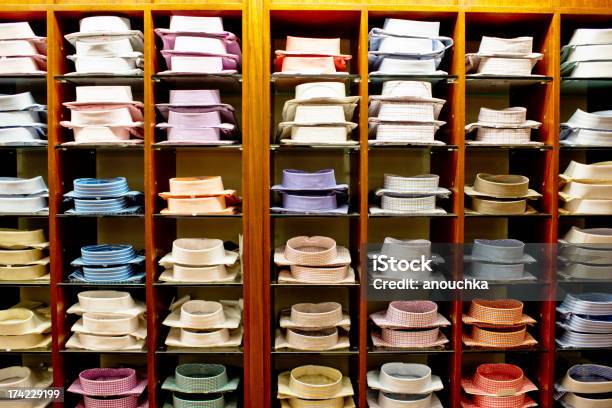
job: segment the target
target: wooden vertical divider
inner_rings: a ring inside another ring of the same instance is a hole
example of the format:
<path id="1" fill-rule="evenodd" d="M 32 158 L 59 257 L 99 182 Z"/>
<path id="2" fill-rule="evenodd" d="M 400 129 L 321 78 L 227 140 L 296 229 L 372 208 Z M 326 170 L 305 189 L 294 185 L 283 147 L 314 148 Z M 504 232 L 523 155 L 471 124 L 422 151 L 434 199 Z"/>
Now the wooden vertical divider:
<path id="1" fill-rule="evenodd" d="M 452 243 L 457 249 L 453 258 L 454 279 L 463 279 L 463 255 L 458 249 L 462 248 L 464 241 L 465 218 L 464 209 L 465 161 L 466 160 L 465 135 L 466 87 L 465 78 L 465 60 L 466 26 L 466 17 L 464 11 L 458 11 L 454 33 L 453 59 L 451 63 L 451 74 L 457 75 L 458 79 L 455 83 L 449 85 L 453 109 L 451 113 L 452 132 L 451 143 L 456 144 L 458 148 L 457 152 L 452 156 L 454 161 L 451 167 L 454 171 L 453 192 L 453 211 L 457 216 L 452 222 L 453 229 L 452 234 Z M 460 292 L 458 290 L 452 306 L 452 347 L 454 351 L 451 358 L 452 359 L 450 399 L 452 408 L 459 408 L 461 396 L 462 350 L 463 346 L 462 339 L 462 323 L 463 303 Z"/>
<path id="2" fill-rule="evenodd" d="M 243 39 L 243 155 L 242 180 L 244 200 L 243 210 L 245 327 L 244 350 L 244 406 L 248 408 L 268 407 L 273 406 L 270 325 L 270 250 L 272 241 L 269 210 L 270 164 L 270 52 L 271 46 L 269 12 L 271 0 L 245 0 L 242 7 Z M 105 8 L 101 5 L 73 3 L 67 5 L 58 0 L 56 5 L 42 0 L 41 4 L 5 5 L 0 8 L 10 11 L 46 11 L 47 27 L 47 51 L 48 159 L 50 270 L 51 274 L 50 291 L 53 342 L 51 352 L 55 386 L 66 386 L 62 349 L 68 332 L 66 317 L 65 290 L 57 284 L 63 280 L 63 261 L 62 222 L 56 216 L 60 210 L 63 189 L 62 158 L 56 147 L 60 140 L 59 122 L 62 114 L 63 87 L 53 76 L 63 73 L 65 62 L 63 39 L 56 12 L 66 10 L 104 12 Z M 146 292 L 148 329 L 147 352 L 150 407 L 155 408 L 161 405 L 157 394 L 159 381 L 155 351 L 158 343 L 159 322 L 154 286 L 157 253 L 155 224 L 154 220 L 156 184 L 155 156 L 153 151 L 155 115 L 153 81 L 155 52 L 152 11 L 154 4 L 145 3 L 138 5 L 113 5 L 112 10 L 143 10 L 145 42 L 144 94 L 145 140 L 144 151 L 145 205 Z M 543 205 L 551 217 L 546 222 L 546 240 L 550 245 L 556 242 L 558 234 L 558 203 L 559 143 L 558 138 L 560 99 L 559 55 L 561 26 L 561 13 L 586 14 L 609 13 L 610 1 L 602 0 L 597 3 L 576 0 L 569 2 L 553 1 L 553 18 L 547 39 L 550 55 L 547 61 L 546 74 L 554 78 L 545 93 L 545 117 L 546 141 L 553 149 L 545 153 L 546 167 Z M 463 244 L 465 223 L 463 186 L 465 182 L 465 148 L 463 128 L 465 123 L 465 74 L 464 59 L 466 34 L 465 11 L 516 12 L 522 11 L 504 1 L 491 1 L 487 6 L 464 0 L 459 0 L 456 6 L 442 7 L 432 1 L 417 2 L 419 10 L 458 11 L 454 35 L 455 41 L 451 72 L 459 77 L 457 83 L 449 85 L 453 108 L 451 113 L 452 143 L 459 146 L 450 167 L 454 170 L 453 195 L 453 212 L 458 215 L 452 222 L 452 241 Z M 369 2 L 359 2 L 361 11 L 359 41 L 359 94 L 362 98 L 359 109 L 360 140 L 359 189 L 360 298 L 359 305 L 359 375 L 357 391 L 360 406 L 365 407 L 367 359 L 367 320 L 366 281 L 363 249 L 368 240 L 368 154 L 367 107 L 368 87 L 367 38 Z M 552 385 L 554 380 L 555 342 L 555 296 L 554 255 L 551 248 L 547 266 L 547 275 L 550 300 L 542 305 L 541 338 L 545 349 L 540 360 L 541 385 L 540 402 L 543 408 L 553 408 Z M 462 358 L 461 325 L 462 303 L 457 299 L 453 306 L 452 346 L 450 406 L 460 407 L 460 383 Z M 300 8 L 315 8 L 316 4 L 283 2 L 284 8 L 298 12 Z M 174 3 L 172 9 L 208 10 L 207 4 L 199 5 Z M 411 4 L 377 7 L 377 11 L 389 7 L 412 10 Z M 455 264 L 460 268 L 462 264 L 458 257 Z M 223 2 L 214 6 L 223 8 Z M 321 8 L 331 8 L 330 3 Z"/>
<path id="3" fill-rule="evenodd" d="M 145 6 L 143 18 L 144 50 L 145 59 L 143 80 L 144 98 L 144 175 L 145 193 L 144 197 L 145 209 L 145 256 L 146 276 L 145 280 L 146 288 L 147 320 L 147 366 L 149 406 L 155 408 L 164 404 L 157 399 L 157 389 L 158 381 L 156 352 L 159 334 L 157 304 L 155 287 L 153 285 L 156 279 L 156 233 L 153 215 L 155 211 L 156 191 L 154 187 L 155 183 L 154 159 L 152 145 L 155 141 L 155 100 L 152 77 L 154 70 L 155 38 L 153 20 L 151 8 Z"/>
<path id="4" fill-rule="evenodd" d="M 243 165 L 243 229 L 245 248 L 243 277 L 245 296 L 244 379 L 244 406 L 248 408 L 271 407 L 271 350 L 270 327 L 270 247 L 272 240 L 270 235 L 269 200 L 270 158 L 269 148 L 270 120 L 270 69 L 269 60 L 270 39 L 269 14 L 266 2 L 262 0 L 251 0 L 246 3 L 243 18 Z"/>
<path id="5" fill-rule="evenodd" d="M 369 187 L 368 182 L 369 175 L 368 166 L 368 99 L 369 95 L 368 58 L 368 37 L 369 17 L 367 7 L 361 10 L 361 20 L 359 36 L 359 62 L 358 71 L 360 75 L 359 92 L 360 97 L 359 110 L 359 130 L 360 150 L 359 155 L 360 159 L 359 170 L 359 210 L 360 218 L 358 255 L 359 253 L 358 279 L 360 284 L 359 319 L 359 345 L 359 363 L 358 394 L 359 406 L 365 406 L 367 387 L 366 381 L 368 342 L 368 306 L 367 301 L 368 273 L 367 254 L 368 232 L 368 191 Z"/>
<path id="6" fill-rule="evenodd" d="M 548 150 L 545 155 L 547 163 L 544 179 L 544 208 L 551 216 L 546 221 L 546 259 L 544 276 L 548 283 L 546 287 L 546 300 L 542 304 L 541 340 L 546 351 L 542 353 L 540 366 L 541 376 L 540 400 L 543 408 L 552 408 L 554 404 L 553 399 L 553 386 L 555 379 L 554 367 L 555 359 L 556 282 L 556 270 L 557 260 L 554 245 L 557 241 L 558 233 L 558 208 L 559 140 L 560 78 L 560 43 L 561 29 L 560 14 L 555 12 L 546 39 L 549 49 L 547 60 L 546 75 L 553 77 L 552 83 L 548 84 L 544 103 L 545 119 L 542 127 L 547 132 L 546 143 L 552 145 L 552 150 Z"/>
<path id="7" fill-rule="evenodd" d="M 59 137 L 59 122 L 61 118 L 62 104 L 62 87 L 53 77 L 60 72 L 62 53 L 62 46 L 63 38 L 54 10 L 47 10 L 47 89 L 48 129 L 48 182 L 49 194 L 48 201 L 49 213 L 50 273 L 50 289 L 52 328 L 52 361 L 55 387 L 65 387 L 65 377 L 63 355 L 59 352 L 63 346 L 67 329 L 65 310 L 66 309 L 64 291 L 58 284 L 63 278 L 61 227 L 56 216 L 60 209 L 62 185 L 62 168 L 60 164 L 60 156 L 55 147 L 58 143 Z M 56 407 L 61 407 L 63 403 L 55 403 Z"/>

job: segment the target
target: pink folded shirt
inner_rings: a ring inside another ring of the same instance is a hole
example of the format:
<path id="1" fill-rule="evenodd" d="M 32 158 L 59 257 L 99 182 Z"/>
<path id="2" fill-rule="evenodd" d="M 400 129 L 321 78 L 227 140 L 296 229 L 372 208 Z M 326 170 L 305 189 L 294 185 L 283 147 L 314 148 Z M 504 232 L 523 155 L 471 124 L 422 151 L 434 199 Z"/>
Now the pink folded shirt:
<path id="1" fill-rule="evenodd" d="M 161 123 L 156 126 L 160 127 L 175 127 L 179 126 L 188 127 L 209 127 L 216 126 L 222 123 L 234 125 L 236 124 L 233 108 L 227 105 L 220 106 L 198 107 L 171 107 L 161 113 L 167 119 L 168 123 Z M 193 115 L 206 115 L 197 121 L 199 125 L 194 125 Z M 220 120 L 216 120 L 215 117 L 218 113 Z M 215 114 L 214 116 L 206 114 Z"/>
<path id="2" fill-rule="evenodd" d="M 227 133 L 224 129 L 214 128 L 169 128 L 167 131 L 167 141 L 173 143 L 216 144 L 221 142 L 221 135 Z M 231 143 L 231 140 L 226 142 Z"/>
<path id="3" fill-rule="evenodd" d="M 161 53 L 165 60 L 167 66 L 169 70 L 172 70 L 172 58 L 176 58 L 177 56 L 184 57 L 217 57 L 221 59 L 222 63 L 223 70 L 237 70 L 240 64 L 240 57 L 233 55 L 225 55 L 202 52 L 183 52 L 167 50 L 162 50 Z"/>
<path id="4" fill-rule="evenodd" d="M 182 36 L 195 36 L 215 38 L 223 40 L 228 54 L 232 54 L 241 58 L 241 52 L 240 45 L 237 38 L 234 34 L 228 32 L 220 33 L 209 33 L 187 32 L 171 32 L 167 29 L 156 29 L 155 32 L 162 40 L 164 50 L 174 50 L 176 38 Z"/>

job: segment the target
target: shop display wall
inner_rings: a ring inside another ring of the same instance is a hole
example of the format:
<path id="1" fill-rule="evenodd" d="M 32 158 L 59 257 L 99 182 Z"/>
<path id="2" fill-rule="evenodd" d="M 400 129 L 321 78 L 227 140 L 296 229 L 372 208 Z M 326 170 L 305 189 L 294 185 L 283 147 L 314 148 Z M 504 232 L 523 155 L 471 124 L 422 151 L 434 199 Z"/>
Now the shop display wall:
<path id="1" fill-rule="evenodd" d="M 598 362 L 611 362 L 607 350 L 560 352 L 555 345 L 555 301 L 527 302 L 525 310 L 539 322 L 531 331 L 540 344 L 534 349 L 505 352 L 467 349 L 461 342 L 461 317 L 468 304 L 460 300 L 440 302 L 441 312 L 453 322 L 445 332 L 451 343 L 447 350 L 403 352 L 374 350 L 370 344 L 368 314 L 385 308 L 384 302 L 368 302 L 361 276 L 365 246 L 391 236 L 428 239 L 435 243 L 469 243 L 475 238 L 516 238 L 529 243 L 553 243 L 571 227 L 610 227 L 610 216 L 561 216 L 558 211 L 558 176 L 572 159 L 591 163 L 610 159 L 610 149 L 559 147 L 559 125 L 579 107 L 593 111 L 611 108 L 609 97 L 612 79 L 564 81 L 559 72 L 561 45 L 566 44 L 576 27 L 612 27 L 612 1 L 490 1 L 484 0 L 396 1 L 324 1 L 256 0 L 211 2 L 171 1 L 93 2 L 73 0 L 51 2 L 1 2 L 0 22 L 28 20 L 36 33 L 48 39 L 48 73 L 45 80 L 21 76 L 0 78 L 1 93 L 31 91 L 39 103 L 48 104 L 48 147 L 0 147 L 2 176 L 45 176 L 49 190 L 49 216 L 2 215 L 1 227 L 43 228 L 50 241 L 51 283 L 0 282 L 0 306 L 9 307 L 21 298 L 38 299 L 52 306 L 53 343 L 50 352 L 0 351 L 2 365 L 47 363 L 53 367 L 54 386 L 67 387 L 85 367 L 139 366 L 148 374 L 148 397 L 151 408 L 161 407 L 168 396 L 159 386 L 180 362 L 222 363 L 242 376 L 241 405 L 254 408 L 277 406 L 276 377 L 282 371 L 309 363 L 333 366 L 352 378 L 357 406 L 366 407 L 366 372 L 390 361 L 423 362 L 444 380 L 443 407 L 460 407 L 462 378 L 483 362 L 511 362 L 521 366 L 541 390 L 534 397 L 542 408 L 553 408 L 553 383 L 569 363 L 585 358 Z M 368 95 L 379 94 L 385 79 L 368 76 L 368 31 L 390 17 L 441 22 L 441 34 L 455 39 L 442 64 L 450 76 L 437 78 L 404 78 L 432 81 L 435 96 L 447 100 L 440 118 L 448 123 L 436 135 L 447 145 L 434 147 L 374 147 L 368 145 Z M 101 286 L 67 282 L 71 262 L 85 243 L 129 242 L 146 254 L 146 283 L 113 285 L 146 302 L 148 335 L 145 351 L 98 353 L 64 348 L 75 316 L 65 314 L 79 291 Z M 286 35 L 342 38 L 342 51 L 353 56 L 345 80 L 347 94 L 362 97 L 354 120 L 359 126 L 350 137 L 360 143 L 347 147 L 292 147 L 278 144 L 274 137 L 284 102 L 292 98 L 295 84 L 334 78 L 301 76 L 279 78 L 273 74 L 274 50 L 283 49 Z M 204 75 L 165 78 L 155 74 L 162 69 L 161 44 L 153 29 L 167 26 L 170 14 L 222 16 L 226 27 L 241 39 L 243 55 L 242 74 L 226 76 Z M 59 146 L 71 137 L 59 123 L 70 115 L 62 103 L 74 100 L 76 86 L 108 84 L 131 85 L 135 98 L 144 102 L 144 144 L 127 146 Z M 167 100 L 169 89 L 206 89 L 221 88 L 223 100 L 236 108 L 242 144 L 228 147 L 173 147 L 154 144 L 162 137 L 154 127 L 159 120 L 154 104 Z M 102 14 L 128 16 L 134 28 L 144 32 L 144 76 L 114 78 L 65 76 L 72 68 L 65 56 L 73 51 L 63 35 L 77 31 L 79 18 Z M 244 341 L 240 351 L 170 352 L 162 345 L 168 331 L 161 324 L 172 301 L 186 293 L 205 300 L 244 298 Z M 243 236 L 243 283 L 188 285 L 160 283 L 158 260 L 171 249 L 173 239 L 184 237 L 212 237 L 237 242 L 239 233 Z M 278 284 L 272 250 L 295 235 L 326 235 L 350 249 L 358 283 L 338 286 Z M 332 301 L 340 302 L 351 315 L 350 349 L 336 352 L 274 351 L 273 344 L 280 311 L 298 302 Z M 276 197 L 269 191 L 287 167 L 314 170 L 332 167 L 339 182 L 350 184 L 349 214 L 342 216 L 294 216 L 269 212 Z M 449 214 L 438 216 L 371 216 L 368 211 L 369 196 L 387 172 L 440 174 L 440 184 L 454 193 L 443 205 Z M 518 216 L 485 216 L 465 213 L 463 188 L 482 172 L 524 174 L 543 195 L 534 214 Z M 243 199 L 241 214 L 221 216 L 175 216 L 159 214 L 165 203 L 157 195 L 167 190 L 169 177 L 221 175 L 226 186 L 237 190 Z M 475 51 L 482 35 L 534 36 L 534 51 L 545 54 L 534 70 L 542 78 L 485 78 L 465 74 L 465 53 Z M 131 188 L 144 192 L 144 214 L 130 216 L 84 216 L 64 214 L 63 194 L 71 190 L 74 178 L 127 176 Z M 543 123 L 532 139 L 545 143 L 537 147 L 477 147 L 465 145 L 464 125 L 475 121 L 480 107 L 526 106 L 529 118 Z M 554 271 L 555 260 L 552 251 L 538 289 L 552 297 L 557 288 Z M 501 299 L 525 288 L 519 285 L 495 288 Z M 75 406 L 74 396 L 67 395 L 66 402 L 55 406 Z M 455 257 L 449 261 L 461 272 L 462 259 Z"/>

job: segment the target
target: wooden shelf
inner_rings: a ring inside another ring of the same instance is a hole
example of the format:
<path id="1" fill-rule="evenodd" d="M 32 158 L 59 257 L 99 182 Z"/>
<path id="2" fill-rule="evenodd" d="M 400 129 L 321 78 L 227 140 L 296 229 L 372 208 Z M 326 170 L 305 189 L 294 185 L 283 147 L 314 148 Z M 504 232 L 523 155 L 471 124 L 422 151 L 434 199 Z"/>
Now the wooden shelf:
<path id="1" fill-rule="evenodd" d="M 0 282 L 0 293 L 11 301 L 23 291 L 39 291 L 48 296 L 52 312 L 52 346 L 50 350 L 0 351 L 1 357 L 15 364 L 39 359 L 53 366 L 54 386 L 68 387 L 81 369 L 102 364 L 139 366 L 148 373 L 148 395 L 150 408 L 160 408 L 168 395 L 158 387 L 179 361 L 221 362 L 243 376 L 239 400 L 244 408 L 276 407 L 276 374 L 293 366 L 309 363 L 335 365 L 352 378 L 357 406 L 365 408 L 367 371 L 389 361 L 425 361 L 444 379 L 445 389 L 440 395 L 445 407 L 460 408 L 461 380 L 483 361 L 505 361 L 520 364 L 541 389 L 534 397 L 542 408 L 553 408 L 552 385 L 561 372 L 554 370 L 560 358 L 571 358 L 573 353 L 602 356 L 602 350 L 555 348 L 555 302 L 533 302 L 527 307 L 540 322 L 530 331 L 540 343 L 536 349 L 507 351 L 469 349 L 461 344 L 463 299 L 440 302 L 441 311 L 453 324 L 444 331 L 450 341 L 446 350 L 372 350 L 368 314 L 384 308 L 383 302 L 367 302 L 367 285 L 298 285 L 277 283 L 270 251 L 289 237 L 307 232 L 333 236 L 350 249 L 358 281 L 365 279 L 360 273 L 363 247 L 394 235 L 427 238 L 434 242 L 460 244 L 476 238 L 512 237 L 531 242 L 553 243 L 572 226 L 608 226 L 612 216 L 563 216 L 558 212 L 558 174 L 575 157 L 589 162 L 609 160 L 611 148 L 559 146 L 558 127 L 579 105 L 592 110 L 608 109 L 612 78 L 574 79 L 559 77 L 559 51 L 577 27 L 610 27 L 612 12 L 610 0 L 515 0 L 402 0 L 386 1 L 232 0 L 204 3 L 187 0 L 135 0 L 127 4 L 82 0 L 10 0 L 0 5 L 0 21 L 29 20 L 37 35 L 47 36 L 48 72 L 46 76 L 0 76 L 1 93 L 31 91 L 48 105 L 48 146 L 0 146 L 4 176 L 15 176 L 25 161 L 43 169 L 49 189 L 49 215 L 0 214 L 3 226 L 43 226 L 51 244 L 51 282 Z M 283 101 L 292 97 L 295 85 L 306 81 L 343 81 L 349 94 L 362 96 L 355 117 L 354 146 L 280 146 L 274 138 Z M 74 317 L 65 313 L 79 291 L 94 288 L 126 290 L 147 303 L 148 340 L 144 351 L 98 352 L 64 349 Z M 382 82 L 390 80 L 431 81 L 436 96 L 447 100 L 440 118 L 448 123 L 436 135 L 446 146 L 368 146 L 368 95 L 380 93 Z M 195 15 L 222 15 L 226 28 L 240 37 L 244 61 L 241 74 L 169 76 L 157 74 L 165 69 L 155 28 L 168 26 L 169 16 L 177 12 Z M 74 99 L 75 86 L 112 83 L 131 85 L 136 99 L 144 101 L 144 143 L 140 145 L 65 146 L 72 133 L 58 125 L 70 112 L 61 104 Z M 191 292 L 244 297 L 244 338 L 242 348 L 229 350 L 165 350 L 163 343 L 167 330 L 161 324 L 173 296 Z M 455 40 L 440 66 L 450 75 L 418 76 L 368 76 L 368 32 L 389 17 L 441 21 L 441 34 Z M 74 52 L 63 36 L 78 29 L 79 18 L 98 14 L 118 14 L 130 18 L 133 28 L 144 32 L 144 75 L 118 77 L 65 75 L 74 68 L 65 56 Z M 159 145 L 164 135 L 153 127 L 160 120 L 154 104 L 166 101 L 169 89 L 219 89 L 235 108 L 242 142 L 229 146 Z M 221 231 L 225 239 L 243 233 L 243 281 L 205 285 L 159 282 L 159 258 L 170 249 L 173 239 L 184 233 L 207 234 L 210 230 Z M 278 310 L 296 299 L 331 299 L 338 296 L 351 314 L 350 350 L 322 353 L 272 350 Z M 350 213 L 344 216 L 272 214 L 270 188 L 285 165 L 332 167 L 350 186 Z M 450 213 L 443 216 L 369 216 L 369 194 L 380 185 L 383 173 L 417 168 L 441 175 L 440 183 L 454 192 L 442 205 Z M 81 244 L 98 242 L 100 235 L 129 230 L 129 236 L 146 255 L 144 283 L 98 285 L 66 281 Z M 242 213 L 228 216 L 179 216 L 159 214 L 164 203 L 156 196 L 168 188 L 168 178 L 198 170 L 201 176 L 219 172 L 229 188 L 237 188 L 243 198 Z M 465 212 L 464 184 L 471 184 L 477 171 L 510 171 L 526 175 L 543 196 L 536 205 L 540 213 L 528 216 L 478 216 Z M 64 214 L 62 199 L 76 177 L 120 175 L 127 171 L 131 188 L 144 192 L 144 212 L 133 216 L 84 216 Z M 274 50 L 283 48 L 286 35 L 341 37 L 343 51 L 353 56 L 346 76 L 273 75 Z M 533 70 L 539 77 L 481 77 L 465 73 L 465 53 L 475 51 L 482 35 L 534 36 L 534 51 L 545 54 Z M 486 104 L 528 107 L 529 118 L 543 123 L 534 137 L 544 146 L 466 146 L 464 127 L 473 120 L 478 108 Z M 536 282 L 522 282 L 553 296 L 558 285 L 550 262 Z"/>

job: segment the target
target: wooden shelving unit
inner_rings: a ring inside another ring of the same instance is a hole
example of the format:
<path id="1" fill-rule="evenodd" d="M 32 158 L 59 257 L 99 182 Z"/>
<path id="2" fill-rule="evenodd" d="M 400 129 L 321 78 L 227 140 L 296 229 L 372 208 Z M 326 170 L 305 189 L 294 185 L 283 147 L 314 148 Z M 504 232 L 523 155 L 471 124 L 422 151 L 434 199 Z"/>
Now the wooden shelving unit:
<path id="1" fill-rule="evenodd" d="M 557 176 L 573 158 L 593 162 L 611 159 L 610 149 L 560 149 L 558 127 L 577 108 L 608 109 L 612 81 L 566 81 L 559 74 L 559 50 L 577 27 L 612 27 L 612 2 L 587 0 L 500 1 L 478 0 L 414 0 L 310 1 L 306 0 L 146 1 L 22 1 L 8 0 L 0 4 L 0 21 L 29 20 L 37 34 L 48 36 L 48 70 L 47 79 L 1 78 L 2 94 L 29 90 L 48 105 L 49 144 L 47 148 L 0 148 L 2 176 L 45 175 L 49 188 L 49 216 L 1 216 L 1 226 L 44 227 L 51 243 L 51 285 L 0 284 L 1 306 L 11 306 L 22 296 L 44 300 L 52 306 L 53 340 L 50 352 L 1 352 L 2 366 L 45 361 L 54 367 L 54 386 L 68 386 L 82 368 L 104 365 L 134 365 L 148 371 L 150 407 L 162 407 L 166 397 L 159 385 L 180 361 L 221 362 L 242 376 L 242 405 L 247 408 L 276 407 L 276 377 L 279 372 L 308 362 L 335 366 L 352 378 L 357 406 L 366 407 L 366 372 L 388 361 L 426 362 L 444 379 L 445 389 L 439 394 L 445 407 L 459 408 L 461 396 L 460 378 L 484 361 L 508 361 L 521 365 L 540 388 L 537 400 L 542 408 L 553 408 L 552 385 L 560 371 L 555 372 L 555 362 L 580 357 L 580 351 L 570 353 L 555 351 L 555 302 L 529 302 L 525 308 L 540 322 L 531 332 L 540 341 L 537 350 L 496 352 L 467 350 L 461 343 L 461 316 L 466 306 L 461 299 L 440 303 L 440 308 L 453 324 L 445 332 L 451 341 L 447 352 L 381 352 L 370 349 L 368 314 L 385 307 L 383 302 L 367 302 L 365 284 L 338 287 L 278 285 L 271 255 L 274 248 L 292 236 L 314 234 L 331 236 L 351 250 L 355 270 L 362 270 L 367 243 L 379 243 L 386 236 L 429 239 L 435 243 L 468 243 L 477 238 L 514 237 L 528 242 L 553 243 L 572 226 L 610 226 L 611 217 L 559 217 Z M 437 136 L 448 144 L 442 148 L 370 148 L 367 142 L 367 95 L 380 93 L 380 80 L 368 77 L 367 36 L 371 27 L 380 26 L 386 17 L 441 21 L 441 35 L 451 36 L 456 42 L 442 63 L 450 78 L 434 81 L 434 95 L 447 100 L 442 115 L 447 124 Z M 136 99 L 145 102 L 145 146 L 108 148 L 59 148 L 71 135 L 58 125 L 69 113 L 61 104 L 74 98 L 74 86 L 104 83 L 100 78 L 71 79 L 62 76 L 72 68 L 65 57 L 73 51 L 62 35 L 78 30 L 78 19 L 95 14 L 119 14 L 130 18 L 133 27 L 145 33 L 145 64 L 143 77 L 116 79 L 116 84 L 131 84 Z M 291 86 L 272 76 L 274 50 L 283 48 L 286 35 L 342 37 L 345 51 L 353 55 L 346 91 L 362 98 L 355 120 L 360 125 L 353 135 L 359 146 L 339 149 L 301 149 L 278 146 L 273 138 L 283 102 L 291 96 L 296 81 L 312 81 L 320 78 L 293 78 Z M 65 284 L 70 262 L 83 244 L 113 240 L 129 241 L 146 253 L 146 283 L 118 286 L 147 302 L 148 337 L 146 349 L 140 352 L 95 353 L 64 350 L 74 317 L 65 313 L 80 291 L 93 286 Z M 242 38 L 243 73 L 230 78 L 207 76 L 173 79 L 156 76 L 163 67 L 154 28 L 166 26 L 173 12 L 223 16 L 226 27 Z M 171 148 L 154 145 L 160 138 L 153 125 L 159 120 L 153 104 L 166 100 L 168 89 L 208 88 L 220 87 L 223 97 L 236 108 L 242 135 L 240 148 Z M 168 352 L 162 347 L 166 332 L 161 324 L 171 299 L 187 292 L 211 299 L 244 297 L 244 341 L 242 349 L 229 352 L 183 353 Z M 186 287 L 156 283 L 159 272 L 157 262 L 178 236 L 205 236 L 237 241 L 239 232 L 244 235 L 242 284 Z M 350 351 L 334 353 L 273 352 L 272 344 L 279 311 L 297 301 L 339 300 L 352 316 Z M 270 205 L 276 197 L 269 192 L 285 167 L 309 169 L 335 168 L 338 179 L 350 184 L 351 217 L 295 217 L 270 215 Z M 454 193 L 444 205 L 451 217 L 368 217 L 368 193 L 380 185 L 383 172 L 416 170 L 440 174 L 442 184 Z M 477 217 L 464 213 L 464 184 L 471 184 L 477 171 L 508 171 L 529 176 L 533 187 L 544 195 L 537 208 L 541 215 L 533 217 Z M 156 195 L 167 190 L 169 178 L 178 175 L 222 175 L 226 186 L 238 189 L 244 200 L 241 217 L 170 217 L 158 215 L 163 204 Z M 475 50 L 482 35 L 534 36 L 534 51 L 545 54 L 533 72 L 544 75 L 542 81 L 481 80 L 465 74 L 464 53 Z M 144 192 L 145 214 L 133 217 L 80 217 L 63 215 L 62 195 L 71 189 L 75 177 L 127 176 L 131 187 Z M 465 147 L 464 126 L 473 120 L 480 107 L 527 106 L 529 117 L 544 123 L 535 137 L 546 145 L 536 149 L 483 148 Z M 557 289 L 552 252 L 544 274 L 543 292 L 553 297 Z M 596 361 L 610 360 L 603 350 L 583 353 Z M 74 406 L 75 398 L 68 396 L 65 404 L 56 403 L 56 407 Z M 451 259 L 459 271 L 463 260 Z"/>

